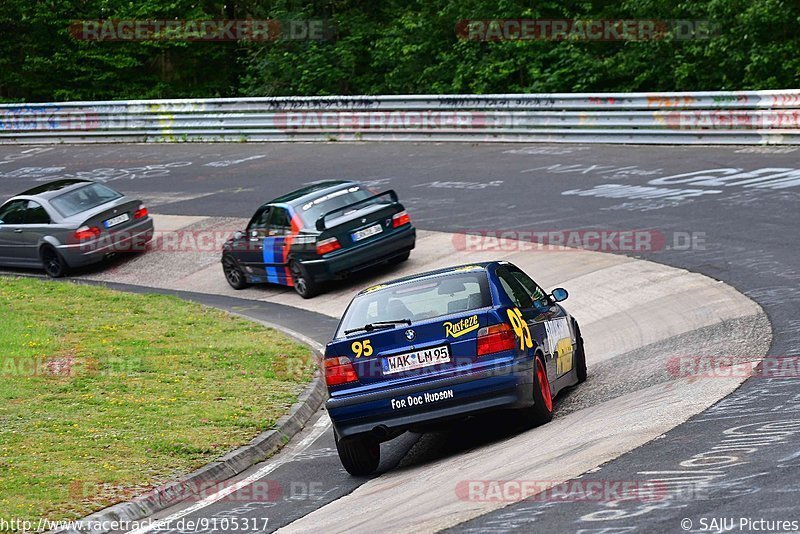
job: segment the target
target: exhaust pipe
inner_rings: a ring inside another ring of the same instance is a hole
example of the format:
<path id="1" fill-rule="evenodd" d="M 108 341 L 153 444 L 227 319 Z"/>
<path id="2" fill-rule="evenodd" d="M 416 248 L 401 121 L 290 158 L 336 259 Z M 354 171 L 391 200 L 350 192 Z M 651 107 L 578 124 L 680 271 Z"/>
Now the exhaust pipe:
<path id="1" fill-rule="evenodd" d="M 385 441 L 389 439 L 389 435 L 390 433 L 388 427 L 385 425 L 380 425 L 373 428 L 372 431 L 373 435 L 380 441 Z"/>

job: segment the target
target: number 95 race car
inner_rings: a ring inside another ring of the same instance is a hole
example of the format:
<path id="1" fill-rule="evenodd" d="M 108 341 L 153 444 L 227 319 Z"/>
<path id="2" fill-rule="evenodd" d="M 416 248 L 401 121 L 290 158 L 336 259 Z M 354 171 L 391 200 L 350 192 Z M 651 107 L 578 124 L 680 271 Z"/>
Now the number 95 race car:
<path id="1" fill-rule="evenodd" d="M 503 409 L 518 409 L 523 420 L 532 427 L 552 419 L 553 399 L 561 390 L 584 381 L 587 373 L 584 347 L 578 324 L 558 303 L 569 296 L 561 287 L 548 294 L 521 270 L 509 262 L 490 262 L 439 270 L 403 278 L 365 289 L 355 296 L 343 316 L 332 341 L 326 345 L 324 368 L 330 399 L 325 403 L 333 424 L 337 449 L 344 468 L 353 475 L 368 475 L 376 470 L 380 459 L 380 444 L 410 429 L 428 429 L 445 422 L 488 411 Z"/>

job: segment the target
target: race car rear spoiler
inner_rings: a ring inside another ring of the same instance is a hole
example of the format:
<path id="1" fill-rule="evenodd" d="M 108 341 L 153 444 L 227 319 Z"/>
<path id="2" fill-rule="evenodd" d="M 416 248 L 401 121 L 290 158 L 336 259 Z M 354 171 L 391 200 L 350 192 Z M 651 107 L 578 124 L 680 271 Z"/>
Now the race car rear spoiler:
<path id="1" fill-rule="evenodd" d="M 393 203 L 397 203 L 399 200 L 395 190 L 388 190 L 383 192 L 345 206 L 332 210 L 320 216 L 316 221 L 316 230 L 323 231 L 327 228 L 325 219 L 333 214 L 352 210 L 359 207 L 370 203 L 381 197 L 388 195 Z"/>

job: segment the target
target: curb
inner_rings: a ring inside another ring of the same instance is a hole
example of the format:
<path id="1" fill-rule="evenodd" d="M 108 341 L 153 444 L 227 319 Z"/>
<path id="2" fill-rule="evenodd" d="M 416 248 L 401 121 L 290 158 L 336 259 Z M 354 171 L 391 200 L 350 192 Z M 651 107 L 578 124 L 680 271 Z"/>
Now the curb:
<path id="1" fill-rule="evenodd" d="M 265 460 L 289 442 L 291 438 L 301 430 L 327 398 L 327 389 L 319 369 L 312 380 L 286 414 L 278 419 L 273 429 L 265 431 L 246 444 L 228 453 L 214 461 L 182 477 L 152 490 L 130 501 L 116 504 L 75 521 L 75 527 L 52 532 L 83 534 L 104 534 L 113 530 L 110 526 L 114 522 L 141 520 L 178 503 L 193 495 L 239 474 L 253 465 Z M 287 334 L 309 347 L 316 358 L 321 359 L 320 345 L 299 334 L 266 322 L 247 318 Z"/>

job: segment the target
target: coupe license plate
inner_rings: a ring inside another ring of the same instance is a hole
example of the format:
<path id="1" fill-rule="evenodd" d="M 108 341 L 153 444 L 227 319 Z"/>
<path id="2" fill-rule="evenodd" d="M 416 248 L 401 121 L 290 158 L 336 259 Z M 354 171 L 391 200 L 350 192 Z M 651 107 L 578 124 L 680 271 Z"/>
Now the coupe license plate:
<path id="1" fill-rule="evenodd" d="M 355 232 L 351 234 L 354 242 L 362 240 L 382 232 L 382 228 L 381 224 L 376 224 L 369 227 Z"/>
<path id="2" fill-rule="evenodd" d="M 449 363 L 451 360 L 448 346 L 439 346 L 413 352 L 385 358 L 383 362 L 383 374 L 388 375 L 406 371 L 418 369 L 444 363 Z"/>
<path id="3" fill-rule="evenodd" d="M 112 227 L 128 221 L 130 216 L 126 213 L 120 215 L 104 221 L 105 228 L 110 228 Z"/>

